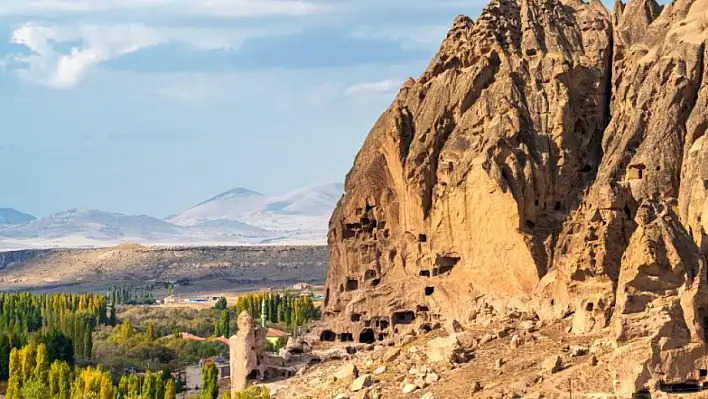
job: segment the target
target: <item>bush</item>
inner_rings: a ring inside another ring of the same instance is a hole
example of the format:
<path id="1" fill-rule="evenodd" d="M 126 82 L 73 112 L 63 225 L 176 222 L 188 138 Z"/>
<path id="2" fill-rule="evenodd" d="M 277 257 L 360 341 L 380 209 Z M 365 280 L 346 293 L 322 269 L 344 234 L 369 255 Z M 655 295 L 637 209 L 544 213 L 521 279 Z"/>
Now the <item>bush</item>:
<path id="1" fill-rule="evenodd" d="M 259 386 L 253 386 L 241 391 L 236 393 L 235 399 L 270 399 L 270 394 L 267 388 Z M 227 392 L 222 399 L 231 399 Z"/>

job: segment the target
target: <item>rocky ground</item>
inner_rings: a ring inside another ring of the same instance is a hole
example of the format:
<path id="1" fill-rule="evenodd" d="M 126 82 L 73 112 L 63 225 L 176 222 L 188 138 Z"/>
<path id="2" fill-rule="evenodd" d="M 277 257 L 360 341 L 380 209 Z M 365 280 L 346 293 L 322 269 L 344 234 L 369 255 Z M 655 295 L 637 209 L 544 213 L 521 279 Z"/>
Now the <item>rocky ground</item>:
<path id="1" fill-rule="evenodd" d="M 490 310 L 489 316 L 480 318 L 473 328 L 465 330 L 449 326 L 417 335 L 408 335 L 382 345 L 367 345 L 355 344 L 347 348 L 339 344 L 321 347 L 316 351 L 342 354 L 340 358 L 314 365 L 302 371 L 294 378 L 270 384 L 274 398 L 290 399 L 349 398 L 353 399 L 400 398 L 614 398 L 612 377 L 607 367 L 613 347 L 603 333 L 572 335 L 567 334 L 572 322 L 568 319 L 547 324 L 515 312 L 500 316 Z"/>
<path id="2" fill-rule="evenodd" d="M 0 290 L 21 290 L 44 291 L 52 290 L 71 291 L 99 290 L 107 286 L 124 282 L 142 283 L 149 280 L 160 281 L 188 280 L 190 285 L 183 287 L 180 292 L 236 289 L 288 284 L 298 281 L 320 283 L 326 276 L 328 259 L 326 247 L 303 246 L 299 247 L 271 246 L 249 247 L 151 248 L 137 245 L 124 245 L 116 247 L 99 249 L 58 249 L 0 252 Z"/>

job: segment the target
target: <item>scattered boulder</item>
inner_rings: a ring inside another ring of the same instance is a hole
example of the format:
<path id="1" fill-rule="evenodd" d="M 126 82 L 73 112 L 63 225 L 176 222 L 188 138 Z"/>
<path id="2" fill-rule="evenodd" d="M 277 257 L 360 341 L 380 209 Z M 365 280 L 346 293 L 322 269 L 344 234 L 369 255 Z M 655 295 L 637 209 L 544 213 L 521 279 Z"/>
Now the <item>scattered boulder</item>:
<path id="1" fill-rule="evenodd" d="M 509 330 L 507 327 L 505 327 L 496 332 L 496 337 L 501 339 L 508 336 Z"/>
<path id="2" fill-rule="evenodd" d="M 502 367 L 504 363 L 504 360 L 501 358 L 500 358 L 496 360 L 495 364 L 495 368 L 498 369 Z"/>
<path id="3" fill-rule="evenodd" d="M 596 366 L 598 364 L 598 360 L 596 356 L 594 355 L 592 355 L 589 361 L 591 366 Z"/>
<path id="4" fill-rule="evenodd" d="M 432 392 L 429 392 L 427 393 L 420 398 L 422 399 L 436 399 L 436 398 Z"/>
<path id="5" fill-rule="evenodd" d="M 570 349 L 570 355 L 573 357 L 583 356 L 587 354 L 590 350 L 586 347 L 582 346 L 571 346 Z"/>
<path id="6" fill-rule="evenodd" d="M 387 371 L 387 367 L 385 365 L 381 365 L 374 370 L 373 374 L 375 375 L 379 375 L 383 374 Z"/>
<path id="7" fill-rule="evenodd" d="M 372 382 L 371 376 L 369 374 L 365 374 L 357 378 L 352 382 L 351 389 L 352 392 L 356 392 L 361 390 L 364 388 L 371 386 Z"/>
<path id="8" fill-rule="evenodd" d="M 515 335 L 512 336 L 511 342 L 510 344 L 512 348 L 517 349 L 521 344 L 521 340 L 519 336 L 515 334 Z"/>
<path id="9" fill-rule="evenodd" d="M 439 381 L 440 378 L 436 373 L 432 372 L 430 373 L 428 373 L 425 377 L 425 381 L 430 385 L 435 383 Z"/>
<path id="10" fill-rule="evenodd" d="M 528 333 L 535 332 L 537 329 L 536 323 L 532 320 L 524 320 L 519 323 L 519 328 L 520 330 Z"/>
<path id="11" fill-rule="evenodd" d="M 373 366 L 374 362 L 372 358 L 371 360 L 370 358 L 365 361 L 365 367 L 369 368 Z"/>
<path id="12" fill-rule="evenodd" d="M 451 334 L 459 333 L 464 331 L 464 329 L 462 325 L 456 320 L 454 319 L 450 319 L 445 325 L 445 329 Z"/>
<path id="13" fill-rule="evenodd" d="M 350 399 L 349 395 L 342 393 L 341 393 L 334 397 L 336 398 L 333 399 Z"/>
<path id="14" fill-rule="evenodd" d="M 358 377 L 358 371 L 357 367 L 353 364 L 347 364 L 343 366 L 333 374 L 336 380 L 348 382 L 352 381 Z"/>
<path id="15" fill-rule="evenodd" d="M 549 358 L 543 361 L 542 366 L 542 371 L 548 373 L 555 373 L 561 370 L 563 366 L 562 360 L 561 360 L 560 356 L 556 355 Z"/>
<path id="16" fill-rule="evenodd" d="M 428 385 L 424 378 L 420 377 L 418 377 L 414 380 L 414 384 L 420 389 L 423 389 L 427 387 Z"/>
<path id="17" fill-rule="evenodd" d="M 384 353 L 383 358 L 382 357 L 383 362 L 390 362 L 394 360 L 399 356 L 401 352 L 401 348 L 390 348 Z"/>
<path id="18" fill-rule="evenodd" d="M 411 393 L 417 390 L 418 388 L 418 386 L 414 384 L 408 383 L 404 385 L 402 389 L 402 393 L 407 394 Z"/>
<path id="19" fill-rule="evenodd" d="M 370 397 L 369 393 L 367 389 L 364 389 L 357 392 L 352 395 L 351 399 L 370 399 Z"/>
<path id="20" fill-rule="evenodd" d="M 426 355 L 429 361 L 433 363 L 440 362 L 456 362 L 459 360 L 460 356 L 464 352 L 460 345 L 456 335 L 451 335 L 449 336 L 436 338 L 428 342 Z"/>
<path id="21" fill-rule="evenodd" d="M 492 341 L 497 338 L 495 337 L 497 336 L 490 334 L 486 334 L 480 339 L 479 344 L 479 345 L 483 345 Z"/>
<path id="22" fill-rule="evenodd" d="M 481 385 L 478 381 L 474 381 L 471 385 L 470 389 L 473 394 L 482 390 L 482 386 Z"/>

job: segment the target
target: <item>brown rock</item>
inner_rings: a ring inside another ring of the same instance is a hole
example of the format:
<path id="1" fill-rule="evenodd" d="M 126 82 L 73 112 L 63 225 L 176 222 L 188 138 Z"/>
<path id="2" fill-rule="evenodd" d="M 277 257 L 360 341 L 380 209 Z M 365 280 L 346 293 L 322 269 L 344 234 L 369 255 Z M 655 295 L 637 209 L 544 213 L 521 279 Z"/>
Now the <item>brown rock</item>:
<path id="1" fill-rule="evenodd" d="M 365 374 L 360 376 L 353 381 L 351 386 L 351 390 L 352 392 L 356 392 L 368 387 L 372 384 L 372 380 L 370 375 L 369 374 Z"/>
<path id="2" fill-rule="evenodd" d="M 561 370 L 563 366 L 562 360 L 561 360 L 560 356 L 553 356 L 544 360 L 541 367 L 543 372 L 550 373 L 555 373 Z"/>
<path id="3" fill-rule="evenodd" d="M 428 342 L 426 354 L 429 361 L 433 363 L 440 362 L 456 362 L 460 353 L 461 353 L 462 349 L 455 335 L 452 335 L 448 337 L 442 337 L 436 338 Z"/>
<path id="4" fill-rule="evenodd" d="M 352 381 L 358 377 L 358 371 L 357 367 L 353 364 L 347 364 L 343 366 L 333 374 L 336 380 L 348 382 Z"/>
<path id="5" fill-rule="evenodd" d="M 418 80 L 407 82 L 369 134 L 346 180 L 346 192 L 332 216 L 329 231 L 330 265 L 323 307 L 324 339 L 352 331 L 357 341 L 368 343 L 433 329 L 434 320 L 459 320 L 491 327 L 495 315 L 509 315 L 512 308 L 537 315 L 544 326 L 572 315 L 568 333 L 605 333 L 613 341 L 612 358 L 608 362 L 618 396 L 625 396 L 660 385 L 696 381 L 698 370 L 706 370 L 708 318 L 708 239 L 708 16 L 708 0 L 677 0 L 663 7 L 653 0 L 618 1 L 612 16 L 599 1 L 521 0 L 492 0 L 476 21 L 459 16 L 427 69 Z M 428 357 L 447 362 L 455 358 L 440 340 L 427 350 Z M 561 366 L 556 356 L 544 368 L 551 372 Z M 530 332 L 537 328 L 522 320 L 519 331 Z M 480 346 L 494 338 L 482 337 Z"/>

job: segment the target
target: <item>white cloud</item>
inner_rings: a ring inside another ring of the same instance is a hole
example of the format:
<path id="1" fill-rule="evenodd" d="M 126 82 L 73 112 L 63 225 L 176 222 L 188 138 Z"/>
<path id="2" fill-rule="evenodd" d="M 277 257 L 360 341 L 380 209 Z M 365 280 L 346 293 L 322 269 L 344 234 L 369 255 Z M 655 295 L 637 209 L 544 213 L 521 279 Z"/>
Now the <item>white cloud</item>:
<path id="1" fill-rule="evenodd" d="M 295 16 L 308 15 L 325 11 L 327 6 L 306 1 L 270 0 L 1 0 L 0 5 L 0 15 L 54 15 L 117 11 L 158 13 L 162 16 L 221 17 L 243 18 L 271 16 Z"/>
<path id="2" fill-rule="evenodd" d="M 13 31 L 12 42 L 26 46 L 33 52 L 29 55 L 10 55 L 9 61 L 27 65 L 26 69 L 19 69 L 18 73 L 27 80 L 54 88 L 62 89 L 74 87 L 85 75 L 92 66 L 139 49 L 161 43 L 165 40 L 158 32 L 139 25 L 133 25 L 109 28 L 90 26 L 81 28 L 59 27 L 48 27 L 28 24 Z M 82 39 L 81 48 L 74 47 L 68 54 L 59 53 L 52 47 L 52 42 L 69 42 Z"/>
<path id="3" fill-rule="evenodd" d="M 75 87 L 91 69 L 101 63 L 144 48 L 167 43 L 180 43 L 202 50 L 225 49 L 236 49 L 248 38 L 287 32 L 287 30 L 274 30 L 202 29 L 151 27 L 139 24 L 103 26 L 99 25 L 79 26 L 44 26 L 33 24 L 26 24 L 13 32 L 12 42 L 26 46 L 33 53 L 28 55 L 10 55 L 5 60 L 5 64 L 20 64 L 23 68 L 16 68 L 19 75 L 27 81 L 57 89 L 65 89 Z M 55 50 L 52 43 L 65 43 L 75 41 L 81 42 L 68 53 L 61 53 Z"/>
<path id="4" fill-rule="evenodd" d="M 349 87 L 345 90 L 345 95 L 349 96 L 363 94 L 363 93 L 378 92 L 378 93 L 394 91 L 394 90 L 399 88 L 402 82 L 389 79 L 385 80 L 376 82 L 368 82 L 356 84 Z"/>

